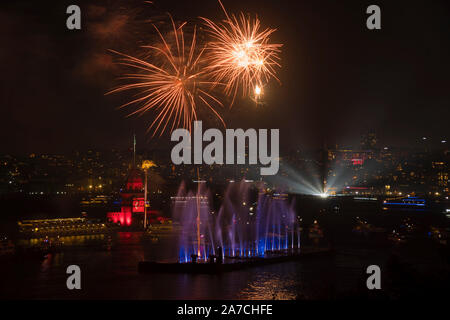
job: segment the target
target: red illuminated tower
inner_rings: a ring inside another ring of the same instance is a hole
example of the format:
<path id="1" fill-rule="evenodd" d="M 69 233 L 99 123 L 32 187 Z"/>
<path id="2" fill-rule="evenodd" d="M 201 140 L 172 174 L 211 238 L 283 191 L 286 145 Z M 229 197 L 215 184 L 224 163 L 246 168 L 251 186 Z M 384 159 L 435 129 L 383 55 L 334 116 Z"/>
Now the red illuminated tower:
<path id="1" fill-rule="evenodd" d="M 115 212 L 108 212 L 106 216 L 115 223 L 119 223 L 123 226 L 131 226 L 136 217 L 136 214 L 140 214 L 144 213 L 144 185 L 141 170 L 137 169 L 135 164 L 136 160 L 135 154 L 136 148 L 136 140 L 134 136 L 133 143 L 133 163 L 127 177 L 125 185 L 120 194 L 121 198 L 121 211 Z"/>

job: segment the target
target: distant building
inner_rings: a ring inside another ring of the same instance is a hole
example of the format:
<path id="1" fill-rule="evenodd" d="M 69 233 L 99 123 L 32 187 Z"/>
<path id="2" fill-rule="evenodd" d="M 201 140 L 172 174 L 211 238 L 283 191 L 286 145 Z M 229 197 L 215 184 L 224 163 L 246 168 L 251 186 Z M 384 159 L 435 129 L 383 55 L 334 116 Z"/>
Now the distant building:
<path id="1" fill-rule="evenodd" d="M 362 136 L 361 141 L 361 148 L 364 150 L 372 150 L 376 148 L 377 144 L 377 138 L 375 133 L 370 132 Z"/>
<path id="2" fill-rule="evenodd" d="M 120 225 L 125 226 L 140 225 L 143 221 L 143 217 L 145 204 L 144 197 L 144 183 L 140 169 L 132 168 L 129 173 L 125 184 L 125 188 L 121 190 L 120 194 L 121 198 L 121 210 L 117 212 L 108 212 L 106 217 L 115 223 L 120 223 Z M 148 220 L 150 220 L 151 216 L 155 216 L 158 212 L 148 210 Z"/>

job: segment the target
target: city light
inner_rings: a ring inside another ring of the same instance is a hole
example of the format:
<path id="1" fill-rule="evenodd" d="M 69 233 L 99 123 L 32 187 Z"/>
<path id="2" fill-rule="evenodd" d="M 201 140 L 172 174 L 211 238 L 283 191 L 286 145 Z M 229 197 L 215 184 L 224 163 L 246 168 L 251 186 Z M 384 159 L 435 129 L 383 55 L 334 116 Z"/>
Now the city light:
<path id="1" fill-rule="evenodd" d="M 141 166 L 143 170 L 148 170 L 149 168 L 156 167 L 156 165 L 154 161 L 149 160 L 145 160 L 143 161 Z"/>

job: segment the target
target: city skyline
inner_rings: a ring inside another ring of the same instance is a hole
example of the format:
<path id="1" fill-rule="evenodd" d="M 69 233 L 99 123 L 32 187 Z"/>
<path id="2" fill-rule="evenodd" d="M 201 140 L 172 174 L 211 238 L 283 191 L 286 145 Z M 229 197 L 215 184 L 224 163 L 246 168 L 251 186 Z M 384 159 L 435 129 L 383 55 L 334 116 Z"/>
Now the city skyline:
<path id="1" fill-rule="evenodd" d="M 320 177 L 328 181 L 329 192 L 339 193 L 347 187 L 363 187 L 373 193 L 395 192 L 428 194 L 445 193 L 448 188 L 448 158 L 450 154 L 446 145 L 441 143 L 439 148 L 431 148 L 423 143 L 418 148 L 392 148 L 381 145 L 374 134 L 361 136 L 360 145 L 353 148 L 334 146 L 314 150 L 296 149 L 280 155 L 280 172 L 274 177 L 265 177 L 260 175 L 258 166 L 250 165 L 246 155 L 246 165 L 173 165 L 168 154 L 155 149 L 147 150 L 139 147 L 135 156 L 131 148 L 120 150 L 94 150 L 74 151 L 68 154 L 31 154 L 24 156 L 0 155 L 1 168 L 0 179 L 3 185 L 1 193 L 22 192 L 33 195 L 53 193 L 60 194 L 94 193 L 113 194 L 121 188 L 131 168 L 138 168 L 144 159 L 152 159 L 158 166 L 152 170 L 153 192 L 165 184 L 176 186 L 182 181 L 196 180 L 198 174 L 196 170 L 212 185 L 221 185 L 230 180 L 239 180 L 244 179 L 263 180 L 282 190 L 300 194 L 316 194 L 321 192 Z M 393 190 L 384 190 L 388 184 Z"/>

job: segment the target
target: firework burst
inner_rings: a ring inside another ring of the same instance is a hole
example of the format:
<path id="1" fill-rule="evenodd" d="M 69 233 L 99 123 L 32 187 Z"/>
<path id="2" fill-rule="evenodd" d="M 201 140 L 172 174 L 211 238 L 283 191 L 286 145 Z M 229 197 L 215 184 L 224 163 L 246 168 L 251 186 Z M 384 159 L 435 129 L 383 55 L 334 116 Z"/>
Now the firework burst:
<path id="1" fill-rule="evenodd" d="M 124 91 L 138 90 L 133 99 L 120 107 L 133 106 L 137 109 L 128 115 L 141 115 L 151 110 L 155 111 L 156 117 L 147 129 L 153 132 L 153 136 L 157 134 L 162 135 L 168 129 L 172 130 L 176 127 L 181 126 L 191 131 L 192 122 L 197 119 L 197 108 L 200 103 L 205 106 L 225 125 L 223 120 L 214 107 L 218 105 L 222 106 L 221 102 L 211 94 L 210 89 L 217 84 L 213 81 L 209 81 L 205 76 L 205 70 L 202 66 L 202 58 L 205 48 L 198 48 L 197 43 L 196 27 L 193 31 L 189 41 L 183 32 L 186 22 L 177 26 L 170 16 L 172 31 L 164 36 L 158 27 L 153 25 L 159 37 L 160 42 L 154 45 L 143 46 L 144 50 L 149 50 L 147 55 L 142 59 L 124 54 L 116 51 L 111 51 L 121 56 L 119 63 L 134 69 L 135 73 L 125 74 L 121 79 L 128 82 L 112 90 L 107 94 Z"/>
<path id="2" fill-rule="evenodd" d="M 281 68 L 279 54 L 281 51 L 281 44 L 269 44 L 271 34 L 277 29 L 262 29 L 258 17 L 252 18 L 241 12 L 238 16 L 234 15 L 228 15 L 222 3 L 218 0 L 227 18 L 220 23 L 216 23 L 209 19 L 201 17 L 212 39 L 208 44 L 206 55 L 208 62 L 207 70 L 214 81 L 223 85 L 225 93 L 229 95 L 233 95 L 233 100 L 240 89 L 244 97 L 256 92 L 260 93 L 262 88 L 272 77 L 279 81 L 276 75 L 276 68 Z"/>

